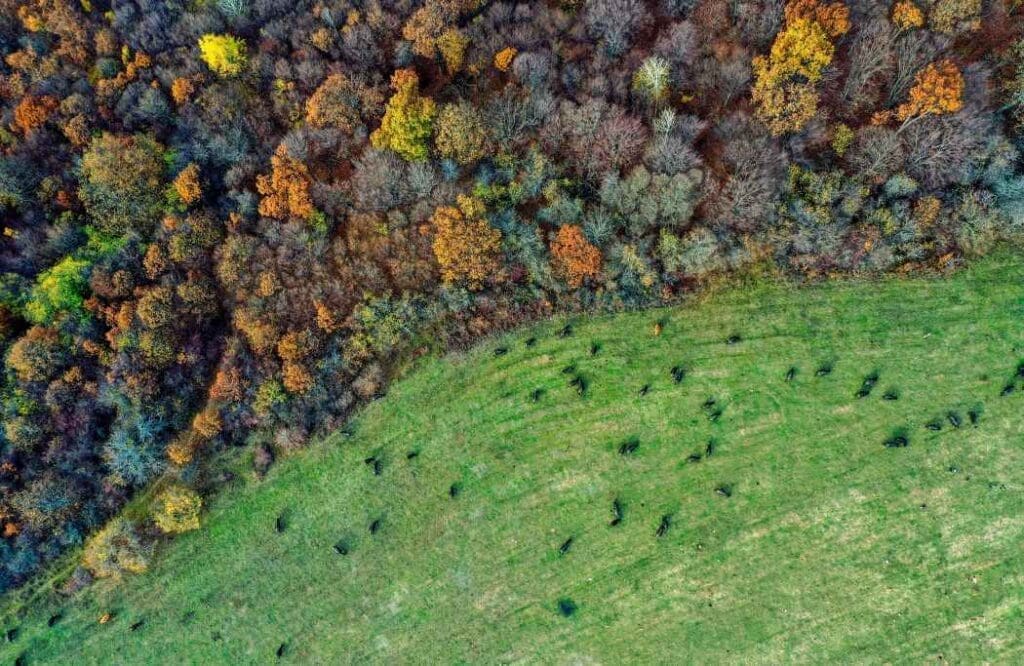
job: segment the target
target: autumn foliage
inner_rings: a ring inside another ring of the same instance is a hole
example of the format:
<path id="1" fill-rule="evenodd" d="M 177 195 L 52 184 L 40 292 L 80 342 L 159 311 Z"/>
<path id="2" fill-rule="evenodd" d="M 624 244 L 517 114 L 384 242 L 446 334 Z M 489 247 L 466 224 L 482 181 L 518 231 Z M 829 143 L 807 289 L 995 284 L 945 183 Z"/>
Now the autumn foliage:
<path id="1" fill-rule="evenodd" d="M 443 279 L 449 283 L 463 283 L 471 289 L 480 289 L 488 278 L 492 278 L 499 268 L 501 234 L 482 217 L 484 210 L 482 202 L 460 194 L 457 207 L 445 206 L 436 209 L 431 219 L 435 230 L 433 248 L 436 259 L 441 267 Z"/>
<path id="2" fill-rule="evenodd" d="M 556 272 L 564 278 L 570 287 L 576 288 L 581 286 L 585 281 L 595 279 L 600 275 L 602 260 L 600 251 L 586 239 L 580 227 L 575 225 L 564 225 L 559 230 L 551 244 L 552 259 Z"/>
<path id="3" fill-rule="evenodd" d="M 419 78 L 415 71 L 410 69 L 401 69 L 392 74 L 391 85 L 395 92 L 389 101 L 379 128 L 371 136 L 371 141 L 376 148 L 389 148 L 405 159 L 411 161 L 426 159 L 428 148 L 427 143 L 433 131 L 433 122 L 437 112 L 435 103 L 429 98 L 419 95 Z"/>
<path id="4" fill-rule="evenodd" d="M 927 66 L 917 74 L 907 102 L 897 108 L 897 117 L 905 122 L 916 117 L 954 113 L 963 108 L 964 79 L 959 69 L 952 61 L 945 59 Z"/>
<path id="5" fill-rule="evenodd" d="M 307 219 L 315 212 L 310 194 L 311 181 L 307 167 L 303 163 L 289 155 L 283 145 L 271 158 L 271 174 L 258 176 L 256 180 L 256 189 L 262 196 L 259 205 L 260 215 L 281 220 L 291 217 Z"/>

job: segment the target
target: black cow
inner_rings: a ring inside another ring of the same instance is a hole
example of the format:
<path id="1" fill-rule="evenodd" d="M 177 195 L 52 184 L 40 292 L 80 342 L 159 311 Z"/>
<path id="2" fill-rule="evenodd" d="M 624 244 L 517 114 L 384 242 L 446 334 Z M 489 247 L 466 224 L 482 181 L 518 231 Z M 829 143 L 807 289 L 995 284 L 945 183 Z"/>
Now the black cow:
<path id="1" fill-rule="evenodd" d="M 449 496 L 453 499 L 457 497 L 461 491 L 461 486 L 458 482 L 451 484 L 449 491 Z"/>
<path id="2" fill-rule="evenodd" d="M 590 347 L 590 356 L 596 356 L 600 351 L 601 347 L 599 343 L 593 343 Z"/>
<path id="3" fill-rule="evenodd" d="M 815 373 L 816 377 L 822 377 L 831 374 L 833 368 L 831 364 L 824 364 L 817 369 Z"/>
<path id="4" fill-rule="evenodd" d="M 681 383 L 685 377 L 686 371 L 684 367 L 678 365 L 671 368 L 670 373 L 673 379 L 677 383 Z"/>
<path id="5" fill-rule="evenodd" d="M 349 547 L 345 541 L 339 541 L 333 545 L 333 550 L 339 555 L 345 556 L 349 554 Z"/>
<path id="6" fill-rule="evenodd" d="M 407 460 L 412 460 L 418 457 L 419 456 L 419 452 L 414 450 L 413 451 L 409 451 L 406 456 Z"/>
<path id="7" fill-rule="evenodd" d="M 1015 383 L 1011 382 L 1004 386 L 1000 394 L 1002 398 L 1008 396 L 1014 392 L 1016 387 L 1015 388 Z"/>
<path id="8" fill-rule="evenodd" d="M 559 337 L 564 338 L 568 337 L 573 335 L 573 328 L 571 324 L 566 324 L 559 332 Z"/>
<path id="9" fill-rule="evenodd" d="M 532 347 L 536 345 L 537 339 L 536 337 L 529 337 L 525 342 L 526 347 Z"/>
<path id="10" fill-rule="evenodd" d="M 563 598 L 558 601 L 558 608 L 560 613 L 565 617 L 571 617 L 577 611 L 578 607 L 571 599 Z"/>
<path id="11" fill-rule="evenodd" d="M 624 512 L 624 508 L 620 500 L 617 497 L 612 504 L 612 512 L 613 518 L 609 525 L 614 527 L 622 523 Z"/>
<path id="12" fill-rule="evenodd" d="M 951 411 L 947 413 L 947 418 L 951 425 L 955 428 L 960 428 L 962 423 L 961 417 L 958 413 Z"/>
<path id="13" fill-rule="evenodd" d="M 562 556 L 566 555 L 571 549 L 574 541 L 574 537 L 570 537 L 562 543 L 559 549 L 559 554 Z"/>
<path id="14" fill-rule="evenodd" d="M 709 458 L 713 456 L 716 450 L 717 445 L 714 439 L 708 441 L 705 450 L 705 456 Z"/>
<path id="15" fill-rule="evenodd" d="M 140 619 L 129 626 L 130 631 L 134 632 L 141 628 L 145 623 L 145 619 Z"/>
<path id="16" fill-rule="evenodd" d="M 618 449 L 619 454 L 623 456 L 631 455 L 637 451 L 640 443 L 638 439 L 634 438 L 630 438 L 622 443 Z"/>
<path id="17" fill-rule="evenodd" d="M 885 448 L 903 448 L 909 446 L 909 439 L 904 435 L 895 435 L 884 442 Z"/>
<path id="18" fill-rule="evenodd" d="M 729 484 L 725 484 L 719 486 L 715 488 L 715 492 L 719 495 L 726 498 L 730 498 L 732 496 L 733 492 L 732 486 Z"/>
<path id="19" fill-rule="evenodd" d="M 20 630 L 16 627 L 8 629 L 5 633 L 5 638 L 7 642 L 14 642 L 18 635 L 19 631 Z"/>
<path id="20" fill-rule="evenodd" d="M 283 513 L 276 518 L 275 523 L 275 529 L 277 533 L 281 533 L 286 530 L 287 524 L 286 519 Z"/>
<path id="21" fill-rule="evenodd" d="M 507 347 L 499 347 L 494 350 L 494 354 L 497 358 L 498 357 L 502 356 L 508 353 L 508 351 L 509 351 Z"/>
<path id="22" fill-rule="evenodd" d="M 980 419 L 980 411 L 976 409 L 973 409 L 968 412 L 968 416 L 971 424 L 975 426 L 977 425 Z"/>
<path id="23" fill-rule="evenodd" d="M 369 527 L 369 531 L 371 535 L 376 534 L 379 530 L 381 526 L 381 519 L 376 519 L 370 523 Z"/>
<path id="24" fill-rule="evenodd" d="M 870 395 L 879 378 L 877 373 L 873 373 L 865 377 L 862 383 L 861 388 L 857 391 L 856 396 L 858 398 L 863 398 Z"/>
<path id="25" fill-rule="evenodd" d="M 791 382 L 794 380 L 797 373 L 797 367 L 790 367 L 785 376 L 785 382 Z"/>
<path id="26" fill-rule="evenodd" d="M 883 394 L 883 400 L 890 401 L 894 401 L 898 400 L 899 396 L 898 392 L 894 389 L 890 389 Z"/>
<path id="27" fill-rule="evenodd" d="M 671 516 L 666 514 L 662 516 L 660 523 L 656 531 L 656 536 L 660 538 L 666 535 L 671 525 Z"/>
<path id="28" fill-rule="evenodd" d="M 576 363 L 571 363 L 563 368 L 561 372 L 567 375 L 575 373 L 577 369 Z"/>
<path id="29" fill-rule="evenodd" d="M 58 622 L 62 619 L 63 615 L 62 613 L 57 613 L 51 616 L 50 616 L 47 622 L 47 627 L 52 627 Z"/>
<path id="30" fill-rule="evenodd" d="M 695 453 L 688 456 L 687 461 L 692 464 L 701 462 L 702 457 L 699 453 Z"/>
<path id="31" fill-rule="evenodd" d="M 733 334 L 725 341 L 729 345 L 733 345 L 737 344 L 742 341 L 742 337 L 737 334 Z"/>
<path id="32" fill-rule="evenodd" d="M 651 387 L 650 384 L 644 384 L 640 389 L 638 393 L 640 397 L 647 395 L 649 392 Z"/>
<path id="33" fill-rule="evenodd" d="M 532 402 L 539 402 L 544 393 L 544 389 L 538 388 L 532 391 L 530 395 Z"/>
<path id="34" fill-rule="evenodd" d="M 935 419 L 925 424 L 925 426 L 928 430 L 935 431 L 942 431 L 942 423 L 939 419 Z"/>
<path id="35" fill-rule="evenodd" d="M 276 657 L 279 659 L 283 657 L 285 653 L 287 644 L 282 642 L 276 650 Z"/>

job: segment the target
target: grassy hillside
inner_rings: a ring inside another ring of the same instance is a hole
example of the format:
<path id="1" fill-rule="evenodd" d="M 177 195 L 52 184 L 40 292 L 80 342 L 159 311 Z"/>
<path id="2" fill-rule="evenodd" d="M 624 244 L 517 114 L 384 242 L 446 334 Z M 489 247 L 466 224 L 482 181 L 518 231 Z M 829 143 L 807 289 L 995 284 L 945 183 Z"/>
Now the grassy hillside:
<path id="1" fill-rule="evenodd" d="M 572 334 L 560 338 L 561 320 L 485 344 L 466 355 L 428 360 L 360 416 L 350 437 L 341 434 L 275 466 L 265 481 L 241 480 L 214 501 L 202 530 L 182 537 L 162 553 L 149 573 L 114 587 L 102 584 L 61 608 L 40 609 L 21 622 L 17 638 L 1 650 L 6 661 L 24 652 L 28 663 L 255 663 L 282 662 L 479 663 L 530 661 L 576 663 L 759 661 L 1020 661 L 1024 612 L 1024 379 L 1012 395 L 1000 396 L 1024 355 L 1024 262 L 1004 256 L 944 280 L 825 285 L 799 290 L 770 286 L 720 294 L 702 306 L 572 321 Z M 873 372 L 879 377 L 866 398 L 855 395 Z M 587 383 L 583 398 L 568 382 L 578 373 Z M 96 619 L 108 610 L 115 619 L 102 627 Z M 657 319 L 665 321 L 660 337 L 651 333 Z M 49 628 L 46 619 L 59 610 L 63 616 Z M 615 501 L 622 519 L 612 526 Z M 672 366 L 686 370 L 676 383 Z"/>

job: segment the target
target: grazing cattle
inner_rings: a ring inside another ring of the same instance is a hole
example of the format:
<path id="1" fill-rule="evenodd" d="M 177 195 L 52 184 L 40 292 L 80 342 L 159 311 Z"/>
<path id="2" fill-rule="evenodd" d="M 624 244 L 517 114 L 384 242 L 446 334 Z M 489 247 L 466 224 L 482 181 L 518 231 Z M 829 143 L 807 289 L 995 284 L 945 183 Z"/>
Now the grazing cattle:
<path id="1" fill-rule="evenodd" d="M 345 541 L 340 541 L 333 545 L 333 549 L 338 555 L 345 556 L 349 554 L 349 548 Z"/>
<path id="2" fill-rule="evenodd" d="M 884 442 L 885 448 L 901 448 L 909 446 L 909 439 L 904 435 L 895 435 Z"/>
<path id="3" fill-rule="evenodd" d="M 461 490 L 461 486 L 457 483 L 452 483 L 449 489 L 449 495 L 452 499 L 456 498 L 459 494 Z"/>
<path id="4" fill-rule="evenodd" d="M 702 407 L 706 410 L 712 409 L 717 403 L 716 399 L 712 397 L 708 397 L 703 404 Z"/>
<path id="5" fill-rule="evenodd" d="M 539 402 L 544 393 L 544 389 L 538 388 L 532 391 L 530 395 L 532 402 Z"/>
<path id="6" fill-rule="evenodd" d="M 406 456 L 407 460 L 412 460 L 418 457 L 419 456 L 419 452 L 414 450 L 415 451 L 409 451 Z"/>
<path id="7" fill-rule="evenodd" d="M 595 356 L 599 353 L 601 348 L 600 344 L 596 343 L 592 343 L 590 347 L 590 355 Z"/>
<path id="8" fill-rule="evenodd" d="M 1024 379 L 1024 361 L 1021 361 L 1017 367 L 1016 373 L 1016 377 Z"/>
<path id="9" fill-rule="evenodd" d="M 709 458 L 713 456 L 716 450 L 717 445 L 714 439 L 708 441 L 705 450 L 705 456 Z"/>
<path id="10" fill-rule="evenodd" d="M 969 421 L 972 425 L 976 426 L 980 418 L 980 413 L 978 409 L 973 409 L 968 412 Z"/>
<path id="11" fill-rule="evenodd" d="M 532 347 L 536 345 L 537 339 L 536 337 L 529 337 L 525 342 L 526 347 Z"/>
<path id="12" fill-rule="evenodd" d="M 697 453 L 693 453 L 687 457 L 687 462 L 692 463 L 697 463 L 701 462 L 702 458 L 701 454 Z"/>
<path id="13" fill-rule="evenodd" d="M 282 533 L 286 529 L 287 525 L 286 519 L 283 513 L 276 518 L 275 523 L 275 529 L 277 533 Z"/>
<path id="14" fill-rule="evenodd" d="M 955 412 L 951 411 L 947 413 L 947 418 L 951 425 L 955 428 L 960 428 L 962 423 L 960 415 Z"/>
<path id="15" fill-rule="evenodd" d="M 574 541 L 574 537 L 570 537 L 561 544 L 559 550 L 559 554 L 562 556 L 566 555 L 571 549 Z"/>
<path id="16" fill-rule="evenodd" d="M 559 332 L 559 337 L 564 338 L 568 337 L 573 335 L 573 328 L 571 324 L 566 324 Z"/>
<path id="17" fill-rule="evenodd" d="M 14 642 L 18 635 L 19 629 L 15 627 L 15 628 L 8 629 L 5 633 L 5 638 L 7 642 Z"/>
<path id="18" fill-rule="evenodd" d="M 928 430 L 935 431 L 941 431 L 942 427 L 941 420 L 935 419 L 925 424 L 925 426 Z"/>
<path id="19" fill-rule="evenodd" d="M 376 476 L 380 476 L 382 473 L 382 461 L 378 459 L 373 462 L 373 474 Z"/>
<path id="20" fill-rule="evenodd" d="M 790 367 L 785 376 L 785 382 L 792 382 L 797 374 L 797 367 Z"/>
<path id="21" fill-rule="evenodd" d="M 376 519 L 370 523 L 369 527 L 369 531 L 371 535 L 376 534 L 379 530 L 381 526 L 381 519 Z"/>
<path id="22" fill-rule="evenodd" d="M 577 393 L 581 397 L 585 395 L 588 387 L 588 383 L 586 379 L 581 375 L 576 375 L 570 382 L 570 386 L 575 386 Z"/>
<path id="23" fill-rule="evenodd" d="M 727 338 L 726 343 L 729 345 L 733 345 L 737 344 L 742 341 L 742 337 L 738 334 L 734 334 Z"/>
<path id="24" fill-rule="evenodd" d="M 611 528 L 621 524 L 624 513 L 624 508 L 620 500 L 616 498 L 612 504 L 612 512 L 613 518 L 610 524 Z"/>
<path id="25" fill-rule="evenodd" d="M 141 628 L 145 623 L 145 619 L 141 619 L 129 625 L 129 630 L 134 632 Z"/>
<path id="26" fill-rule="evenodd" d="M 660 523 L 656 531 L 656 536 L 660 538 L 666 535 L 671 525 L 671 516 L 666 514 L 662 516 Z"/>
<path id="27" fill-rule="evenodd" d="M 14 666 L 25 666 L 27 662 L 26 659 L 26 653 L 21 653 L 15 658 L 14 662 Z"/>
<path id="28" fill-rule="evenodd" d="M 890 389 L 883 394 L 883 400 L 890 401 L 894 401 L 898 400 L 899 396 L 898 392 L 894 389 Z"/>
<path id="29" fill-rule="evenodd" d="M 671 368 L 670 373 L 673 379 L 677 383 L 681 383 L 685 377 L 686 371 L 684 367 L 678 365 Z"/>
<path id="30" fill-rule="evenodd" d="M 51 616 L 50 616 L 47 622 L 47 627 L 52 627 L 63 618 L 62 613 L 57 613 Z"/>
<path id="31" fill-rule="evenodd" d="M 1004 386 L 1004 387 L 1000 393 L 1001 397 L 1006 397 L 1013 393 L 1016 387 L 1015 388 L 1015 383 L 1011 382 Z"/>
<path id="32" fill-rule="evenodd" d="M 715 492 L 719 495 L 726 498 L 730 498 L 733 493 L 733 488 L 731 484 L 724 484 L 715 488 Z"/>
<path id="33" fill-rule="evenodd" d="M 638 393 L 640 397 L 647 395 L 649 392 L 651 387 L 650 384 L 644 384 L 640 389 Z"/>
<path id="34" fill-rule="evenodd" d="M 826 364 L 821 366 L 816 370 L 815 375 L 818 377 L 822 377 L 831 374 L 833 367 L 831 364 Z"/>
<path id="35" fill-rule="evenodd" d="M 873 373 L 864 378 L 861 388 L 857 391 L 856 396 L 858 398 L 863 398 L 870 395 L 879 378 L 878 373 Z"/>
<path id="36" fill-rule="evenodd" d="M 623 456 L 631 455 L 637 451 L 640 443 L 638 439 L 634 438 L 630 438 L 622 443 L 618 449 L 619 454 Z"/>
<path id="37" fill-rule="evenodd" d="M 718 421 L 724 413 L 724 409 L 719 408 L 709 412 L 708 417 L 709 421 L 713 423 Z"/>
<path id="38" fill-rule="evenodd" d="M 494 350 L 494 354 L 497 358 L 498 357 L 502 356 L 508 353 L 508 348 L 506 347 L 499 347 Z"/>
<path id="39" fill-rule="evenodd" d="M 563 368 L 561 372 L 567 375 L 575 373 L 577 369 L 576 363 L 571 363 Z"/>
<path id="40" fill-rule="evenodd" d="M 276 651 L 276 657 L 280 659 L 284 656 L 286 649 L 286 643 L 281 643 Z"/>
<path id="41" fill-rule="evenodd" d="M 563 598 L 558 601 L 558 609 L 561 615 L 565 617 L 570 617 L 575 614 L 578 608 L 576 604 L 571 599 Z"/>

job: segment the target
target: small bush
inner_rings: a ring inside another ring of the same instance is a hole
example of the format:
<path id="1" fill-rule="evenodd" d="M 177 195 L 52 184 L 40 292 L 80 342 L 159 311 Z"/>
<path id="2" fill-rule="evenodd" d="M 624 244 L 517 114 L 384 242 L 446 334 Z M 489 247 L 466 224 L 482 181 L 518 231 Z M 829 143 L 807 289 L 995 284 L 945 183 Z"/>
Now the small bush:
<path id="1" fill-rule="evenodd" d="M 150 549 L 142 542 L 133 524 L 125 518 L 116 517 L 87 541 L 83 551 L 82 564 L 97 578 L 118 578 L 124 573 L 141 573 L 147 569 Z"/>
<path id="2" fill-rule="evenodd" d="M 165 533 L 179 533 L 198 529 L 200 525 L 200 520 L 199 516 L 202 504 L 199 494 L 187 487 L 176 485 L 168 488 L 161 493 L 156 500 L 157 504 L 153 518 L 157 526 Z"/>

